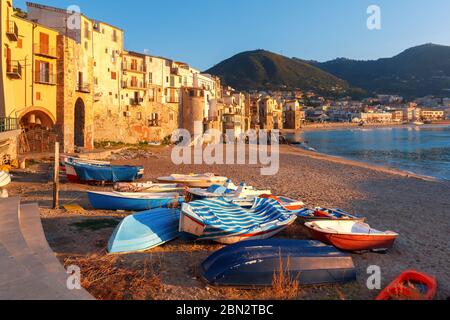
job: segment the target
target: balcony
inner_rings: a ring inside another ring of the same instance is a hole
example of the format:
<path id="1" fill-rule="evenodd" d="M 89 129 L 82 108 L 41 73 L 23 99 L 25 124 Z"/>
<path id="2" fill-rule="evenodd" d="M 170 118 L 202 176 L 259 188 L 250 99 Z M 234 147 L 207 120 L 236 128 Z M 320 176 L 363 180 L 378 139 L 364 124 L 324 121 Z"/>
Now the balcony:
<path id="1" fill-rule="evenodd" d="M 125 81 L 122 82 L 122 87 L 123 89 L 138 90 L 143 90 L 145 91 L 147 89 L 145 85 L 146 84 L 141 83 L 137 83 L 131 82 L 129 83 Z"/>
<path id="2" fill-rule="evenodd" d="M 7 60 L 7 69 L 6 67 L 7 75 L 8 77 L 16 79 L 21 79 L 22 77 L 22 66 L 20 62 L 18 61 Z"/>
<path id="3" fill-rule="evenodd" d="M 6 33 L 10 41 L 17 41 L 18 39 L 18 29 L 17 24 L 13 21 L 8 21 L 7 24 L 7 29 Z"/>
<path id="4" fill-rule="evenodd" d="M 79 92 L 86 93 L 90 93 L 90 85 L 88 83 L 82 82 L 84 83 L 78 82 L 76 87 L 76 91 Z"/>
<path id="5" fill-rule="evenodd" d="M 51 85 L 56 85 L 57 83 L 57 78 L 56 74 L 53 74 L 36 72 L 35 75 L 35 83 Z"/>
<path id="6" fill-rule="evenodd" d="M 123 62 L 122 65 L 122 70 L 125 71 L 140 73 L 146 73 L 146 69 L 145 65 L 138 65 L 130 63 Z"/>
<path id="7" fill-rule="evenodd" d="M 145 99 L 138 97 L 140 98 L 134 98 L 136 99 L 131 98 L 130 101 L 130 103 L 129 104 L 134 106 L 138 106 L 142 104 L 144 100 Z"/>
<path id="8" fill-rule="evenodd" d="M 0 132 L 4 132 L 16 130 L 20 129 L 19 120 L 16 118 L 15 118 L 4 117 L 0 118 Z"/>
<path id="9" fill-rule="evenodd" d="M 37 55 L 52 59 L 58 59 L 56 47 L 49 47 L 48 45 L 34 44 L 34 54 Z"/>

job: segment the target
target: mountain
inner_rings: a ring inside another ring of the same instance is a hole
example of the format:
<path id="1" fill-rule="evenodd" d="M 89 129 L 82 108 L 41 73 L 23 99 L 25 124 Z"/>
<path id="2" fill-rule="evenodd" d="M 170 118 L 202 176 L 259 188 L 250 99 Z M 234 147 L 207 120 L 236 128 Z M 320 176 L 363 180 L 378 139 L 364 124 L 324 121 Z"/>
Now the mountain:
<path id="1" fill-rule="evenodd" d="M 350 87 L 348 83 L 310 64 L 300 60 L 296 60 L 264 50 L 243 52 L 219 63 L 205 72 L 214 75 L 219 76 L 224 84 L 228 85 L 240 90 L 262 90 L 285 89 L 292 89 L 311 90 L 319 93 L 335 95 L 350 94 L 354 92 L 362 93 L 361 91 Z"/>
<path id="2" fill-rule="evenodd" d="M 433 44 L 424 45 L 411 48 L 391 58 L 385 58 L 377 60 L 367 61 L 360 61 L 341 58 L 323 63 L 312 61 L 308 61 L 310 64 L 347 81 L 350 85 L 362 88 L 372 93 L 396 94 L 408 97 L 414 97 L 430 95 L 443 96 L 450 96 L 450 46 L 446 46 Z M 299 62 L 304 60 L 297 59 Z"/>

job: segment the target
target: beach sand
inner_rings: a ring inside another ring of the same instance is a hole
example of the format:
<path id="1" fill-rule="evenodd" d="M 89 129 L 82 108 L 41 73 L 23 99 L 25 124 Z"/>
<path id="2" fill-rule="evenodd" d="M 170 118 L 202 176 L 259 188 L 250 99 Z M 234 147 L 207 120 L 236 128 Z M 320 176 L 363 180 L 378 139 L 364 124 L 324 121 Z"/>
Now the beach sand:
<path id="1" fill-rule="evenodd" d="M 302 200 L 309 206 L 337 207 L 367 217 L 371 226 L 378 229 L 396 231 L 401 235 L 393 249 L 386 254 L 367 253 L 363 254 L 352 254 L 357 268 L 358 282 L 344 285 L 302 287 L 297 299 L 374 299 L 379 291 L 367 289 L 367 268 L 373 265 L 380 266 L 382 273 L 382 288 L 407 269 L 414 269 L 436 276 L 439 282 L 438 299 L 450 298 L 450 208 L 450 182 L 433 180 L 390 169 L 308 152 L 291 146 L 280 146 L 280 170 L 276 176 L 260 176 L 260 165 L 239 166 L 173 165 L 170 156 L 170 148 L 149 148 L 155 155 L 145 159 L 114 161 L 119 164 L 145 165 L 145 181 L 173 173 L 211 172 L 229 177 L 236 182 L 246 181 L 250 185 L 264 189 L 270 188 L 274 193 Z M 50 244 L 61 260 L 69 264 L 80 264 L 88 279 L 82 283 L 96 298 L 139 299 L 251 299 L 284 298 L 277 293 L 267 290 L 252 291 L 210 288 L 197 278 L 197 267 L 209 254 L 222 247 L 214 243 L 177 240 L 150 251 L 111 258 L 106 256 L 105 247 L 114 227 L 107 225 L 97 229 L 94 224 L 99 218 L 115 223 L 126 213 L 92 211 L 84 190 L 104 188 L 70 184 L 61 184 L 61 203 L 78 203 L 86 210 L 81 213 L 69 213 L 64 210 L 51 210 L 51 186 L 49 182 L 48 163 L 32 166 L 33 173 L 17 172 L 9 189 L 10 196 L 20 195 L 24 202 L 40 202 L 44 227 Z M 277 237 L 293 239 L 309 239 L 309 235 L 301 224 L 295 224 Z M 140 283 L 133 280 L 134 275 L 126 273 L 132 269 L 139 275 Z M 79 222 L 94 223 L 93 229 L 83 227 Z M 105 266 L 112 267 L 113 271 L 104 270 Z M 151 271 L 142 273 L 143 269 Z"/>

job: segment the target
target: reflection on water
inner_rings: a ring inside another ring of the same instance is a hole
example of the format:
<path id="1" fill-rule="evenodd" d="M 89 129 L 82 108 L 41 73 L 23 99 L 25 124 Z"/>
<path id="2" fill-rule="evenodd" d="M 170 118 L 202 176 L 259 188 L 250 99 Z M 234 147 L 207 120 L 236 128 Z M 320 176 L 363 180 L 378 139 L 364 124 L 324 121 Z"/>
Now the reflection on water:
<path id="1" fill-rule="evenodd" d="M 320 152 L 392 167 L 424 175 L 450 180 L 450 126 L 405 126 L 403 127 L 376 129 L 362 129 L 308 132 L 303 133 L 303 139 Z"/>

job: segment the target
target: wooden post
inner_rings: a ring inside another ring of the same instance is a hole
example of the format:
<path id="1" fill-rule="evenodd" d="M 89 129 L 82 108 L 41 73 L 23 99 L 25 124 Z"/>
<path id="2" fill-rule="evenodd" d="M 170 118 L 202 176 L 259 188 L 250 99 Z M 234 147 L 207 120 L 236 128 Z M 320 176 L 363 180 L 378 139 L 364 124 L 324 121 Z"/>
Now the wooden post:
<path id="1" fill-rule="evenodd" d="M 59 150 L 59 142 L 55 142 L 54 169 L 53 190 L 53 209 L 59 209 L 59 163 L 60 159 Z"/>

